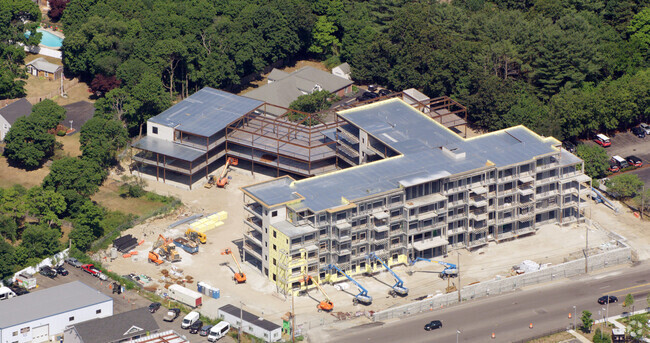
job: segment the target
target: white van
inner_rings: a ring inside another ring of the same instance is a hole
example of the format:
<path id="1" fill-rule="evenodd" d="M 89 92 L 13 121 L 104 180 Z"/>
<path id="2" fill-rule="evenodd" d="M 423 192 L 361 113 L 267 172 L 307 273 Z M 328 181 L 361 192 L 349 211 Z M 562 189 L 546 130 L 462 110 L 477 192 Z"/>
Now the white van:
<path id="1" fill-rule="evenodd" d="M 214 342 L 223 337 L 227 334 L 230 329 L 230 324 L 224 321 L 221 321 L 212 327 L 209 333 L 208 337 L 208 341 L 210 342 Z"/>
<path id="2" fill-rule="evenodd" d="M 1 287 L 0 288 L 0 300 L 3 300 L 11 298 L 16 296 L 16 295 L 10 288 L 3 286 Z"/>
<path id="3" fill-rule="evenodd" d="M 200 315 L 197 311 L 192 311 L 184 317 L 181 324 L 181 328 L 186 329 L 187 329 L 193 324 L 200 319 Z"/>

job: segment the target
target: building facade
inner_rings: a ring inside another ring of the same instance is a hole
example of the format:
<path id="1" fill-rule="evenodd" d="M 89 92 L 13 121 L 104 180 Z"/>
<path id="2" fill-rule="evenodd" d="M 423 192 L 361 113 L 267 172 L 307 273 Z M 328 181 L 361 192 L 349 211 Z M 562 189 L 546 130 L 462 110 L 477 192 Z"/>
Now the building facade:
<path id="1" fill-rule="evenodd" d="M 0 302 L 0 343 L 47 342 L 52 337 L 61 336 L 67 326 L 95 319 L 113 315 L 113 299 L 90 287 L 78 281 L 68 283 L 6 300 Z"/>
<path id="2" fill-rule="evenodd" d="M 235 328 L 239 328 L 243 326 L 242 332 L 247 333 L 262 339 L 265 342 L 276 342 L 281 340 L 282 330 L 281 326 L 262 318 L 247 311 L 230 304 L 228 304 L 219 308 L 218 313 L 218 318 L 228 323 Z"/>
<path id="3" fill-rule="evenodd" d="M 351 275 L 383 269 L 381 265 L 368 263 L 368 254 L 374 253 L 390 265 L 405 263 L 417 257 L 430 258 L 442 256 L 454 249 L 475 249 L 491 241 L 500 242 L 534 233 L 546 224 L 571 224 L 582 219 L 581 211 L 592 180 L 585 175 L 583 161 L 562 148 L 557 139 L 541 137 L 522 125 L 468 139 L 462 137 L 400 99 L 392 99 L 339 112 L 339 118 L 346 122 L 337 128 L 336 137 L 338 147 L 354 167 L 297 181 L 287 176 L 242 188 L 246 211 L 243 258 L 276 284 L 279 291 L 288 292 L 305 288 L 300 280 L 305 273 L 320 278 L 320 282 L 336 282 L 342 278 L 328 271 L 327 265 L 334 264 Z"/>

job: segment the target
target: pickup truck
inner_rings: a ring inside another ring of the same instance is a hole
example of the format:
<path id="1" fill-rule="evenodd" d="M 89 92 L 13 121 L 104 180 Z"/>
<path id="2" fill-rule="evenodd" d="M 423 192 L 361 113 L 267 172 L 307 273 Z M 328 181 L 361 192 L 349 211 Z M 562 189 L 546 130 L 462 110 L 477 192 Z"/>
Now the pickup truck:
<path id="1" fill-rule="evenodd" d="M 95 268 L 93 264 L 85 264 L 81 266 L 81 269 L 90 274 L 101 279 L 102 280 L 106 280 L 109 278 L 104 274 L 99 270 L 100 269 Z"/>
<path id="2" fill-rule="evenodd" d="M 182 311 L 178 308 L 171 308 L 173 309 L 169 309 L 165 316 L 163 318 L 164 321 L 171 322 L 175 320 L 179 315 L 181 312 Z"/>

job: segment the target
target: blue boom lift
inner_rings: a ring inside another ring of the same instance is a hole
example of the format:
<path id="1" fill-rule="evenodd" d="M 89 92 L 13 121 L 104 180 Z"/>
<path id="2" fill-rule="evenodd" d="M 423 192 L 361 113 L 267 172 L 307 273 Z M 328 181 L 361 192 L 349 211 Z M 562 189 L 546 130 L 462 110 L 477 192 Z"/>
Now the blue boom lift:
<path id="1" fill-rule="evenodd" d="M 335 265 L 331 264 L 327 266 L 326 270 L 334 269 L 342 274 L 359 288 L 360 292 L 355 296 L 353 300 L 353 304 L 356 305 L 360 303 L 367 305 L 372 304 L 372 296 L 368 295 L 368 291 L 360 284 L 342 270 Z"/>
<path id="2" fill-rule="evenodd" d="M 396 297 L 398 295 L 404 297 L 408 295 L 408 288 L 404 287 L 404 283 L 402 279 L 380 258 L 374 253 L 369 253 L 368 258 L 371 262 L 375 260 L 379 261 L 396 279 L 396 283 L 392 286 L 392 290 L 388 292 L 392 297 Z"/>
<path id="3" fill-rule="evenodd" d="M 441 261 L 433 260 L 419 257 L 414 260 L 410 260 L 410 265 L 413 265 L 419 261 L 424 261 L 436 263 L 437 263 L 446 267 L 445 268 L 439 275 L 441 278 L 445 279 L 449 277 L 456 277 L 458 274 L 458 270 L 456 265 L 454 264 L 449 263 Z"/>

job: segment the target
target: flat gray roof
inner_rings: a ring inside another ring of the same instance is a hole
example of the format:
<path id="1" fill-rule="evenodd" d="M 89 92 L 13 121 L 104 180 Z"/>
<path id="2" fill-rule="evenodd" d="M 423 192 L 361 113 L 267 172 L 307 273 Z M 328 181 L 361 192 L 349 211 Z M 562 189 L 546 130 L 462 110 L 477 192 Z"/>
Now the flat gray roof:
<path id="1" fill-rule="evenodd" d="M 292 223 L 285 220 L 274 223 L 269 224 L 290 238 L 297 237 L 295 236 L 300 236 L 317 231 L 313 226 L 307 225 L 296 225 Z"/>
<path id="2" fill-rule="evenodd" d="M 211 88 L 205 87 L 182 101 L 149 120 L 149 121 L 169 127 L 175 128 L 184 132 L 201 136 L 209 137 L 223 129 L 229 124 L 263 104 L 261 101 Z"/>
<path id="3" fill-rule="evenodd" d="M 74 281 L 65 284 L 41 290 L 6 300 L 0 301 L 0 328 L 5 328 L 47 317 L 90 306 L 106 302 L 113 302 L 112 298 L 89 286 L 79 281 Z"/>
<path id="4" fill-rule="evenodd" d="M 84 343 L 93 343 L 116 342 L 136 336 L 142 336 L 149 332 L 155 332 L 160 329 L 154 318 L 147 307 L 143 307 L 137 309 L 103 318 L 96 319 L 72 325 L 81 337 Z"/>
<path id="5" fill-rule="evenodd" d="M 518 126 L 467 139 L 461 137 L 403 101 L 395 98 L 339 112 L 339 115 L 401 153 L 401 155 L 362 165 L 289 183 L 285 180 L 278 179 L 242 189 L 265 204 L 270 205 L 293 201 L 304 196 L 303 205 L 316 212 L 343 206 L 350 202 L 381 193 L 399 189 L 401 185 L 411 185 L 443 178 L 452 175 L 492 166 L 503 167 L 533 159 L 538 156 L 559 151 L 554 146 L 560 143 L 552 137 L 544 138 L 522 126 Z M 455 158 L 451 155 L 463 153 L 464 157 Z"/>
<path id="6" fill-rule="evenodd" d="M 185 161 L 193 161 L 202 156 L 205 156 L 205 151 L 186 146 L 180 144 L 149 136 L 145 136 L 131 145 L 132 147 L 157 153 Z"/>
<path id="7" fill-rule="evenodd" d="M 241 310 L 242 319 L 244 321 L 268 331 L 272 331 L 281 328 L 280 326 L 274 323 L 253 314 L 245 310 Z M 231 304 L 226 304 L 218 309 L 233 316 L 240 317 L 240 308 L 235 306 Z"/>

